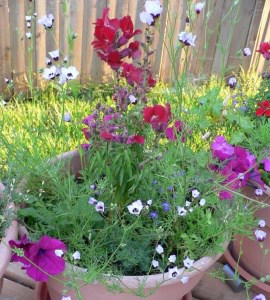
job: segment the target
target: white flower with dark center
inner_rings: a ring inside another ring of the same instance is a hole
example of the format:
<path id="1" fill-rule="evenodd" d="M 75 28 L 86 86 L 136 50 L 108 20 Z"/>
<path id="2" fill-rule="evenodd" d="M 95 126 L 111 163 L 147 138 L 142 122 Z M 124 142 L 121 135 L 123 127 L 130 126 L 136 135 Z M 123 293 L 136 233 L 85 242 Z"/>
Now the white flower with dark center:
<path id="1" fill-rule="evenodd" d="M 263 294 L 259 294 L 257 295 L 252 299 L 255 300 L 266 300 L 266 298 Z"/>
<path id="2" fill-rule="evenodd" d="M 73 80 L 77 78 L 79 74 L 79 73 L 76 68 L 77 67 L 71 66 L 67 68 L 64 68 L 66 67 L 61 68 L 61 72 L 67 79 L 68 80 Z"/>
<path id="3" fill-rule="evenodd" d="M 51 80 L 55 78 L 56 76 L 56 67 L 54 66 L 49 67 L 51 68 L 45 68 L 43 72 L 42 76 L 44 79 Z"/>
<path id="4" fill-rule="evenodd" d="M 185 216 L 187 214 L 187 210 L 184 208 L 179 206 L 177 207 L 178 213 L 180 216 Z"/>
<path id="5" fill-rule="evenodd" d="M 48 58 L 46 57 L 45 61 L 47 66 L 48 64 L 49 66 L 52 65 L 52 61 Z"/>
<path id="6" fill-rule="evenodd" d="M 6 84 L 8 84 L 10 81 L 8 78 L 4 78 Z"/>
<path id="7" fill-rule="evenodd" d="M 189 276 L 182 276 L 180 279 L 180 281 L 184 284 L 186 284 L 189 280 Z"/>
<path id="8" fill-rule="evenodd" d="M 26 37 L 29 39 L 31 39 L 32 35 L 32 33 L 30 32 L 26 32 Z"/>
<path id="9" fill-rule="evenodd" d="M 195 12 L 198 14 L 200 14 L 202 10 L 205 5 L 205 3 L 204 2 L 200 2 L 196 4 L 195 5 Z"/>
<path id="10" fill-rule="evenodd" d="M 200 192 L 196 189 L 192 190 L 192 197 L 195 198 L 199 197 L 200 196 Z"/>
<path id="11" fill-rule="evenodd" d="M 70 296 L 66 297 L 67 296 L 63 296 L 61 300 L 72 300 Z"/>
<path id="12" fill-rule="evenodd" d="M 65 75 L 61 74 L 60 74 L 59 78 L 59 82 L 58 83 L 62 85 L 66 83 L 67 81 L 67 79 Z"/>
<path id="13" fill-rule="evenodd" d="M 196 35 L 194 35 L 191 33 L 185 32 L 181 32 L 178 36 L 179 41 L 186 45 L 187 46 L 195 46 Z"/>
<path id="14" fill-rule="evenodd" d="M 29 20 L 26 24 L 27 28 L 31 28 L 31 22 Z"/>
<path id="15" fill-rule="evenodd" d="M 155 269 L 156 268 L 159 266 L 159 262 L 156 260 L 152 260 L 152 265 Z"/>
<path id="16" fill-rule="evenodd" d="M 59 249 L 56 249 L 55 252 L 56 256 L 61 257 L 65 254 L 64 253 L 63 250 Z"/>
<path id="17" fill-rule="evenodd" d="M 257 190 L 256 188 L 254 192 L 256 196 L 262 196 L 263 194 L 263 190 L 258 188 Z"/>
<path id="18" fill-rule="evenodd" d="M 155 250 L 156 250 L 157 253 L 161 255 L 162 254 L 164 253 L 164 248 L 160 245 L 158 245 Z"/>
<path id="19" fill-rule="evenodd" d="M 128 97 L 131 104 L 136 104 L 137 102 L 137 98 L 133 95 L 129 95 L 129 97 Z"/>
<path id="20" fill-rule="evenodd" d="M 63 121 L 66 122 L 70 122 L 71 120 L 71 116 L 69 112 L 66 112 L 63 117 Z"/>
<path id="21" fill-rule="evenodd" d="M 255 234 L 257 241 L 262 242 L 264 241 L 267 234 L 266 232 L 259 229 L 257 229 L 256 231 L 255 229 Z"/>
<path id="22" fill-rule="evenodd" d="M 168 259 L 170 261 L 168 262 L 175 263 L 176 261 L 176 255 L 170 255 Z"/>
<path id="23" fill-rule="evenodd" d="M 75 260 L 80 260 L 81 256 L 80 257 L 80 252 L 79 251 L 75 251 L 72 256 Z"/>
<path id="24" fill-rule="evenodd" d="M 186 257 L 183 261 L 183 263 L 186 269 L 187 268 L 188 269 L 192 267 L 193 266 L 194 260 L 193 260 L 188 257 Z"/>
<path id="25" fill-rule="evenodd" d="M 140 19 L 142 23 L 147 24 L 150 26 L 154 24 L 154 19 L 152 15 L 144 11 L 142 12 L 141 12 L 139 16 L 140 16 Z"/>
<path id="26" fill-rule="evenodd" d="M 201 200 L 200 198 L 199 204 L 200 206 L 204 206 L 206 202 L 206 200 L 202 198 Z"/>
<path id="27" fill-rule="evenodd" d="M 235 77 L 231 77 L 228 82 L 229 86 L 232 88 L 234 88 L 236 85 L 237 81 Z"/>
<path id="28" fill-rule="evenodd" d="M 95 206 L 96 211 L 99 212 L 104 212 L 105 208 L 104 202 L 100 201 L 98 201 Z"/>
<path id="29" fill-rule="evenodd" d="M 92 190 L 96 190 L 97 188 L 96 184 L 92 184 L 88 187 Z"/>
<path id="30" fill-rule="evenodd" d="M 33 16 L 25 16 L 25 20 L 28 22 L 29 21 L 31 21 L 32 17 Z"/>
<path id="31" fill-rule="evenodd" d="M 237 179 L 242 180 L 244 179 L 244 173 L 239 173 L 237 177 Z"/>
<path id="32" fill-rule="evenodd" d="M 246 56 L 250 56 L 252 53 L 250 49 L 251 48 L 244 48 L 243 51 L 243 55 Z"/>
<path id="33" fill-rule="evenodd" d="M 59 59 L 60 54 L 59 50 L 56 50 L 49 52 L 49 54 L 54 61 L 58 61 Z"/>
<path id="34" fill-rule="evenodd" d="M 155 17 L 159 16 L 162 12 L 163 10 L 162 5 L 161 5 L 159 0 L 152 0 L 150 1 L 146 1 L 145 4 L 145 11 L 149 14 L 153 15 Z"/>
<path id="35" fill-rule="evenodd" d="M 141 201 L 142 200 L 138 200 L 132 203 L 132 204 L 127 206 L 128 209 L 130 213 L 135 215 L 139 215 L 142 209 L 143 209 L 143 205 Z"/>
<path id="36" fill-rule="evenodd" d="M 51 14 L 47 15 L 42 16 L 39 20 L 38 18 L 38 23 L 44 26 L 45 29 L 49 29 L 52 28 L 54 21 L 54 16 Z"/>
<path id="37" fill-rule="evenodd" d="M 266 221 L 262 219 L 258 221 L 258 224 L 259 228 L 264 228 L 266 225 Z"/>
<path id="38" fill-rule="evenodd" d="M 88 201 L 89 204 L 91 205 L 95 205 L 99 202 L 95 199 L 96 198 L 90 197 Z"/>
<path id="39" fill-rule="evenodd" d="M 6 106 L 7 102 L 3 100 L 1 100 L 1 106 L 4 106 L 2 107 Z"/>
<path id="40" fill-rule="evenodd" d="M 64 63 L 66 64 L 68 61 L 68 57 L 66 55 L 63 60 Z"/>
<path id="41" fill-rule="evenodd" d="M 147 200 L 146 204 L 147 202 L 147 205 L 151 206 L 153 201 L 151 200 L 153 199 L 148 199 L 150 200 Z"/>
<path id="42" fill-rule="evenodd" d="M 185 204 L 186 207 L 188 207 L 192 204 L 191 203 L 190 201 L 186 201 Z"/>
<path id="43" fill-rule="evenodd" d="M 179 276 L 179 272 L 177 268 L 178 267 L 173 267 L 175 268 L 169 268 L 168 270 L 169 274 L 169 278 L 174 278 L 174 279 L 178 277 Z"/>

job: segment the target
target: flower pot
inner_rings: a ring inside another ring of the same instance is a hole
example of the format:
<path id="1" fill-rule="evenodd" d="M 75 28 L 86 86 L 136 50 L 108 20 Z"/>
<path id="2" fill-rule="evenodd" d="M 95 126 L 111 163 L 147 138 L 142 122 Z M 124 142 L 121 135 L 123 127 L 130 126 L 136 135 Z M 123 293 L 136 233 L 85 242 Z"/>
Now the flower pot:
<path id="1" fill-rule="evenodd" d="M 6 246 L 8 244 L 9 240 L 12 240 L 17 239 L 18 233 L 18 225 L 17 221 L 13 220 L 11 224 L 7 230 L 6 229 L 5 235 L 2 239 L 0 243 L 0 258 L 1 256 L 0 263 L 0 294 L 1 294 L 3 282 L 3 277 L 11 258 L 11 252 L 10 248 Z M 0 181 L 0 201 L 1 199 L 3 189 L 4 191 L 4 186 Z"/>
<path id="2" fill-rule="evenodd" d="M 262 277 L 270 274 L 270 210 L 270 206 L 266 206 L 266 207 L 256 210 L 255 213 L 256 218 L 265 220 L 266 226 L 261 229 L 267 233 L 265 240 L 262 242 L 258 242 L 255 237 L 252 239 L 245 236 L 240 235 L 236 236 L 231 245 L 231 249 L 230 254 L 235 261 L 239 261 L 239 271 L 241 276 L 246 279 L 256 278 L 258 279 Z M 257 182 L 251 181 L 247 186 L 242 189 L 243 194 L 244 194 L 250 198 L 255 198 L 254 189 L 259 188 L 263 190 L 264 194 L 256 199 L 263 203 L 270 205 L 270 189 L 267 185 L 260 186 Z M 270 297 L 270 285 L 261 282 L 261 283 L 256 284 L 252 287 L 257 291 L 267 293 L 268 297 Z M 255 230 L 258 228 L 254 228 L 254 232 Z"/>
<path id="3" fill-rule="evenodd" d="M 122 287 L 131 290 L 136 291 L 138 287 L 138 282 L 143 282 L 144 288 L 144 292 L 146 294 L 160 284 L 153 294 L 147 297 L 146 299 L 153 300 L 163 300 L 167 298 L 171 300 L 185 300 L 192 299 L 191 291 L 201 279 L 206 271 L 217 261 L 221 254 L 211 257 L 204 257 L 198 260 L 194 264 L 194 270 L 190 272 L 184 270 L 184 268 L 179 270 L 180 274 L 185 273 L 182 275 L 190 277 L 187 283 L 180 282 L 179 279 L 169 279 L 168 273 L 163 274 L 151 275 L 146 277 L 142 276 L 125 276 L 121 278 Z M 94 283 L 85 286 L 80 289 L 83 299 L 104 300 L 137 300 L 143 299 L 129 292 L 118 293 L 114 294 L 113 292 L 108 291 L 105 287 L 98 283 Z M 78 299 L 75 291 L 69 289 L 57 280 L 50 278 L 47 283 L 37 283 L 35 291 L 35 300 L 58 300 L 62 298 L 63 290 L 67 290 L 66 295 L 71 297 L 72 300 Z M 66 281 L 66 279 L 62 274 L 55 277 L 62 281 Z"/>

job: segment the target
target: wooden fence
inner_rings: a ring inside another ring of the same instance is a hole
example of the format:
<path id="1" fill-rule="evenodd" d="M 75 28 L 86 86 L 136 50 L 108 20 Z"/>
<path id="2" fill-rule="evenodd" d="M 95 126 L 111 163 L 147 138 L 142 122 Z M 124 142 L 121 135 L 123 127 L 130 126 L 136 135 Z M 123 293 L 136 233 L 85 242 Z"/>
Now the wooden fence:
<path id="1" fill-rule="evenodd" d="M 110 69 L 98 59 L 91 45 L 94 38 L 93 34 L 94 28 L 93 22 L 101 15 L 104 7 L 110 7 L 110 17 L 120 17 L 127 14 L 131 16 L 136 28 L 143 29 L 144 25 L 139 21 L 139 12 L 143 11 L 144 0 L 0 0 L 0 88 L 5 89 L 5 78 L 12 78 L 16 87 L 24 85 L 27 72 L 38 74 L 39 69 L 46 67 L 45 59 L 49 51 L 60 49 L 64 56 L 69 54 L 72 62 L 80 72 L 80 79 L 82 83 L 92 81 L 99 82 L 110 77 L 111 73 Z M 197 34 L 196 46 L 187 53 L 181 52 L 181 56 L 175 62 L 176 70 L 181 71 L 183 67 L 183 57 L 188 54 L 189 58 L 188 70 L 195 78 L 215 73 L 222 73 L 224 69 L 228 68 L 226 74 L 238 70 L 241 64 L 246 71 L 250 66 L 260 73 L 265 67 L 266 61 L 256 51 L 261 41 L 270 41 L 269 19 L 270 15 L 270 0 L 203 0 L 207 3 L 202 14 L 196 17 L 196 21 L 193 30 Z M 172 42 L 174 48 L 179 44 L 177 37 L 180 31 L 184 31 L 186 27 L 186 0 L 160 0 L 164 5 L 164 10 L 160 18 L 160 29 L 154 40 L 154 46 L 155 52 L 152 58 L 153 71 L 161 80 L 169 81 L 171 71 L 169 55 L 165 48 Z M 37 24 L 37 19 L 51 12 L 55 17 L 55 22 L 52 30 L 46 31 L 42 25 Z M 25 33 L 30 30 L 26 27 L 25 15 L 37 14 L 36 20 L 32 21 L 32 39 L 27 39 Z M 67 32 L 77 34 L 72 53 L 67 40 Z M 241 49 L 248 47 L 253 51 L 253 55 L 249 57 L 243 57 Z"/>

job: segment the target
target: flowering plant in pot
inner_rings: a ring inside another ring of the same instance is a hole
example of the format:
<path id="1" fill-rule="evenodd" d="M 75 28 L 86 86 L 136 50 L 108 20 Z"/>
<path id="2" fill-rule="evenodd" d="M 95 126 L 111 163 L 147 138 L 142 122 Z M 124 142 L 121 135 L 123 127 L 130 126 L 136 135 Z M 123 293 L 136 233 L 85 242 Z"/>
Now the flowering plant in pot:
<path id="1" fill-rule="evenodd" d="M 18 204 L 23 203 L 17 213 L 28 234 L 22 234 L 19 241 L 11 241 L 10 245 L 14 252 L 13 260 L 21 262 L 27 274 L 37 281 L 46 282 L 51 299 L 89 299 L 89 288 L 92 299 L 130 299 L 139 299 L 143 297 L 150 299 L 181 298 L 199 281 L 205 270 L 224 252 L 224 245 L 234 233 L 247 233 L 247 228 L 254 224 L 252 212 L 245 207 L 242 195 L 236 193 L 233 201 L 224 201 L 220 198 L 225 185 L 226 191 L 235 188 L 225 184 L 229 173 L 216 172 L 221 164 L 218 157 L 223 150 L 224 141 L 215 140 L 211 150 L 198 141 L 196 122 L 184 112 L 183 99 L 183 78 L 176 80 L 176 87 L 169 95 L 162 97 L 151 93 L 151 89 L 156 83 L 150 68 L 154 27 L 163 9 L 158 1 L 145 1 L 145 11 L 139 16 L 146 25 L 145 42 L 129 41 L 142 32 L 133 29 L 133 24 L 129 16 L 118 19 L 109 19 L 109 9 L 104 9 L 102 17 L 96 21 L 93 45 L 99 57 L 115 70 L 116 78 L 113 99 L 104 103 L 97 103 L 92 112 L 84 118 L 82 131 L 88 142 L 81 145 L 80 149 L 60 155 L 48 161 L 42 161 L 25 169 L 21 177 L 20 192 L 14 199 Z M 195 38 L 192 34 L 180 33 L 179 41 L 185 48 L 194 45 Z M 134 63 L 125 63 L 124 58 L 133 58 Z M 249 153 L 245 157 L 249 162 Z"/>

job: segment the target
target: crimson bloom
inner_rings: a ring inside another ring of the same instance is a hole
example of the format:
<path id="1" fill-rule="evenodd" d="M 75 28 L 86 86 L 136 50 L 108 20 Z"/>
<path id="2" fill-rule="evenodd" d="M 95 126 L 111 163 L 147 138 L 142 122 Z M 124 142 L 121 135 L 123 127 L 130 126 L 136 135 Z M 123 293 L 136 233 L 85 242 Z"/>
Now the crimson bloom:
<path id="1" fill-rule="evenodd" d="M 126 144 L 133 144 L 135 143 L 140 144 L 144 144 L 145 140 L 146 139 L 142 136 L 136 135 L 132 135 L 128 137 Z"/>
<path id="2" fill-rule="evenodd" d="M 255 51 L 261 53 L 266 60 L 269 60 L 270 58 L 270 43 L 266 42 L 262 42 L 260 45 L 259 50 L 257 50 Z"/>
<path id="3" fill-rule="evenodd" d="M 21 241 L 9 241 L 11 248 L 22 248 L 24 251 L 24 256 L 26 257 L 21 257 L 16 254 L 13 254 L 12 261 L 18 261 L 24 264 L 22 268 L 26 270 L 27 275 L 36 281 L 47 281 L 50 275 L 55 275 L 59 274 L 63 272 L 65 268 L 65 261 L 63 257 L 59 253 L 65 254 L 66 248 L 65 244 L 61 241 L 51 237 L 47 236 L 43 236 L 39 241 L 35 242 L 30 242 L 25 235 Z"/>
<path id="4" fill-rule="evenodd" d="M 144 108 L 143 113 L 145 122 L 151 124 L 152 128 L 159 132 L 163 132 L 168 126 L 169 121 L 170 123 L 171 117 L 171 111 L 170 106 L 168 103 L 164 106 L 160 105 L 155 105 L 151 107 L 149 106 Z"/>
<path id="5" fill-rule="evenodd" d="M 173 126 L 167 128 L 165 133 L 166 133 L 167 138 L 172 141 L 176 140 L 177 138 L 177 133 L 181 133 L 183 131 L 183 127 L 181 122 L 180 120 L 176 120 L 173 125 Z M 185 142 L 185 138 L 183 135 L 182 140 L 182 142 Z"/>
<path id="6" fill-rule="evenodd" d="M 270 115 L 270 104 L 269 100 L 265 100 L 263 101 L 258 103 L 258 107 L 259 106 L 256 111 L 256 115 L 259 116 L 265 116 L 269 117 Z"/>

